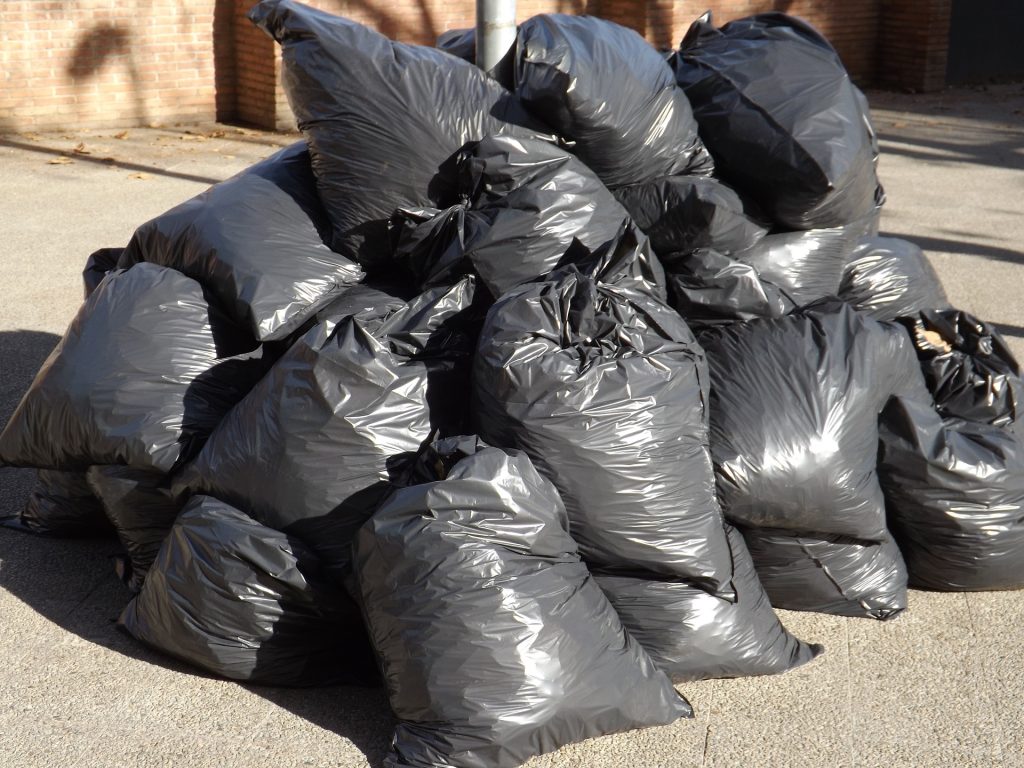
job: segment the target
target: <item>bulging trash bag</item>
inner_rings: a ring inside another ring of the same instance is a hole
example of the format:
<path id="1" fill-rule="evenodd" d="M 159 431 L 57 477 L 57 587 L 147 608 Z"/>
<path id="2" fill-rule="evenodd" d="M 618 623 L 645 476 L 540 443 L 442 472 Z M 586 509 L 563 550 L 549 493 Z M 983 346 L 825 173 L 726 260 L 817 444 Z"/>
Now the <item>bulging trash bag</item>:
<path id="1" fill-rule="evenodd" d="M 781 226 L 799 230 L 840 226 L 867 215 L 883 198 L 876 176 L 874 136 L 864 97 L 852 83 L 836 53 L 824 39 L 806 24 L 783 14 L 768 13 L 729 22 L 719 30 L 711 24 L 710 13 L 693 24 L 672 62 L 677 80 L 689 99 L 702 136 L 723 180 L 744 196 L 750 196 Z"/>
<path id="2" fill-rule="evenodd" d="M 919 358 L 926 385 L 941 416 L 1002 426 L 1007 426 L 1016 420 L 1024 397 L 1024 388 L 1019 365 L 1000 334 L 993 326 L 963 311 L 949 310 L 925 310 L 900 321 L 909 331 Z"/>
<path id="3" fill-rule="evenodd" d="M 714 165 L 698 134 L 696 122 L 684 93 L 676 85 L 672 71 L 661 54 L 635 31 L 597 17 L 541 13 L 519 25 L 515 66 L 515 92 L 529 109 L 575 145 L 573 151 L 610 187 L 687 173 L 710 175 Z"/>
<path id="4" fill-rule="evenodd" d="M 524 111 L 519 100 L 474 65 L 434 48 L 395 42 L 360 24 L 287 0 L 262 0 L 248 16 L 282 46 L 283 67 L 282 80 L 290 104 L 309 145 L 319 191 L 331 221 L 330 247 L 369 268 L 385 268 L 388 254 L 386 220 L 398 208 L 424 206 L 444 208 L 457 202 L 451 173 L 442 173 L 465 143 L 504 131 L 530 137 L 547 133 Z"/>
<path id="5" fill-rule="evenodd" d="M 710 425 L 719 497 L 728 520 L 745 528 L 766 528 L 839 535 L 867 541 L 883 541 L 886 535 L 885 506 L 875 471 L 878 441 L 877 416 L 890 398 L 920 378 L 910 341 L 900 329 L 875 322 L 838 301 L 814 305 L 781 318 L 712 328 L 702 333 L 699 340 L 707 355 L 711 376 Z"/>
<path id="6" fill-rule="evenodd" d="M 454 286 L 435 288 L 407 303 L 366 288 L 356 287 L 326 310 L 324 319 L 298 340 L 259 383 L 225 418 L 199 455 L 175 480 L 174 491 L 211 494 L 245 511 L 264 524 L 304 540 L 314 548 L 327 567 L 348 572 L 352 535 L 373 511 L 388 488 L 388 458 L 418 449 L 434 428 L 446 433 L 460 431 L 468 404 L 470 359 L 475 345 L 475 329 L 459 325 L 473 299 L 474 283 L 470 276 Z"/>
<path id="7" fill-rule="evenodd" d="M 176 269 L 201 283 L 230 317 L 241 326 L 248 327 L 255 338 L 266 341 L 285 338 L 334 297 L 362 278 L 362 271 L 354 262 L 330 250 L 323 240 L 329 229 L 326 214 L 318 197 L 308 151 L 300 141 L 140 226 L 135 232 L 120 262 L 122 267 L 144 261 Z"/>
<path id="8" fill-rule="evenodd" d="M 124 252 L 124 248 L 103 248 L 97 250 L 90 255 L 83 270 L 84 298 L 88 298 L 109 272 L 116 268 L 119 260 Z"/>
<path id="9" fill-rule="evenodd" d="M 671 308 L 646 294 L 608 285 L 570 269 L 543 282 L 526 285 L 505 295 L 488 313 L 474 364 L 474 407 L 482 437 L 492 444 L 523 449 L 541 472 L 553 482 L 567 506 L 571 532 L 587 565 L 597 573 L 627 571 L 685 580 L 712 593 L 731 596 L 732 565 L 715 491 L 707 434 L 707 368 L 702 351 L 685 322 Z"/>
<path id="10" fill-rule="evenodd" d="M 796 306 L 786 291 L 764 279 L 756 268 L 733 257 L 708 249 L 699 249 L 689 254 L 671 255 L 662 261 L 666 272 L 671 304 L 691 327 L 697 328 L 752 320 L 758 318 L 779 318 L 791 312 Z"/>
<path id="11" fill-rule="evenodd" d="M 640 228 L 650 239 L 655 252 L 663 257 L 668 254 L 688 254 L 699 249 L 711 249 L 727 255 L 749 249 L 765 236 L 767 230 L 745 213 L 743 203 L 735 192 L 715 179 L 695 176 L 671 176 L 617 188 L 614 194 Z"/>
<path id="12" fill-rule="evenodd" d="M 36 484 L 24 508 L 13 516 L 0 518 L 0 526 L 53 537 L 85 537 L 109 535 L 112 531 L 101 506 L 86 482 L 85 473 L 78 471 L 66 472 L 41 469 L 37 474 Z"/>
<path id="13" fill-rule="evenodd" d="M 237 331 L 206 298 L 199 284 L 177 271 L 145 263 L 111 273 L 80 309 L 61 341 L 45 362 L 0 437 L 0 462 L 11 465 L 83 471 L 93 464 L 121 464 L 168 473 L 179 462 L 193 455 L 226 411 L 245 394 L 266 369 L 262 348 L 249 352 L 256 344 Z"/>
<path id="14" fill-rule="evenodd" d="M 355 544 L 356 571 L 367 623 L 384 675 L 392 708 L 400 721 L 384 766 L 513 767 L 533 756 L 588 737 L 668 723 L 693 712 L 641 648 L 623 629 L 613 609 L 579 558 L 559 496 L 521 451 L 492 449 L 473 437 L 442 440 L 424 455 L 408 486 L 396 489 L 359 532 Z"/>
<path id="15" fill-rule="evenodd" d="M 869 314 L 876 319 L 886 321 L 913 314 L 926 309 L 944 309 L 950 306 L 937 274 L 920 248 L 910 242 L 895 237 L 865 237 L 847 257 L 838 296 L 858 309 Z"/>
<path id="16" fill-rule="evenodd" d="M 883 620 L 893 618 L 907 607 L 907 571 L 900 550 L 890 535 L 881 542 L 863 541 L 835 535 L 800 535 L 790 531 L 775 531 L 765 528 L 749 528 L 743 534 L 759 579 L 772 605 L 781 609 L 816 612 L 842 616 L 865 617 Z"/>
<path id="17" fill-rule="evenodd" d="M 886 507 L 875 469 L 878 449 L 878 414 L 890 399 L 921 381 L 909 340 L 899 328 L 881 324 L 835 300 L 799 310 L 782 318 L 710 328 L 699 336 L 711 368 L 711 443 L 719 495 L 726 518 L 750 532 L 834 541 L 836 536 L 866 544 L 887 541 Z M 892 578 L 866 582 L 863 575 L 875 567 L 875 548 L 845 551 L 843 567 L 832 570 L 832 578 L 845 577 L 851 581 L 835 584 L 841 594 L 858 591 L 860 601 L 885 603 L 899 586 Z M 809 594 L 821 576 L 805 566 L 806 551 L 791 545 L 793 580 L 805 569 Z M 805 605 L 848 615 L 843 601 L 810 601 Z M 775 548 L 771 567 L 779 567 L 783 549 Z M 879 591 L 865 596 L 860 586 L 873 583 Z M 788 589 L 798 592 L 801 587 L 789 582 Z"/>
<path id="18" fill-rule="evenodd" d="M 728 529 L 728 543 L 734 562 L 735 601 L 722 599 L 684 582 L 639 578 L 627 575 L 600 575 L 594 576 L 629 631 L 649 653 L 656 664 L 676 682 L 713 678 L 726 678 L 777 674 L 806 663 L 824 651 L 821 645 L 808 645 L 790 634 L 778 619 L 759 581 L 741 535 L 731 525 Z"/>
<path id="19" fill-rule="evenodd" d="M 245 682 L 271 685 L 302 686 L 373 682 L 377 678 L 372 653 L 356 607 L 347 594 L 324 577 L 316 556 L 297 540 L 259 524 L 241 512 L 213 498 L 198 495 L 188 502 L 164 543 L 138 595 L 127 605 L 118 622 L 136 639 L 213 674 Z"/>
<path id="20" fill-rule="evenodd" d="M 164 541 L 171 529 L 182 506 L 171 494 L 167 477 L 160 473 L 113 465 L 91 467 L 86 474 L 88 486 L 99 500 L 104 512 L 116 531 L 128 557 L 117 560 L 118 577 L 134 592 L 138 592 Z"/>
<path id="21" fill-rule="evenodd" d="M 942 419 L 924 393 L 898 398 L 882 414 L 878 472 L 885 493 L 890 525 L 905 558 L 911 587 L 953 591 L 1012 589 L 1024 587 L 1024 434 L 1020 421 L 1008 428 L 957 419 Z"/>

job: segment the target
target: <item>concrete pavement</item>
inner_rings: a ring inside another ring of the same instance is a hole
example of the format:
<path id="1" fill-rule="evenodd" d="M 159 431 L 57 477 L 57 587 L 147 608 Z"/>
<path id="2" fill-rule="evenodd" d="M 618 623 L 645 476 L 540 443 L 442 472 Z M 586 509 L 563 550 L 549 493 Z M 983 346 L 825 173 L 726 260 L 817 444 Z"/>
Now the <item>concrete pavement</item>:
<path id="1" fill-rule="evenodd" d="M 109 557 L 118 549 L 114 540 L 52 541 L 0 529 L 0 767 L 251 768 L 301 766 L 377 766 L 388 744 L 392 723 L 383 692 L 346 688 L 283 690 L 245 686 L 204 677 L 137 644 L 113 626 L 129 595 L 115 578 Z M 889 623 L 781 612 L 784 622 L 800 638 L 826 646 L 825 656 L 802 668 L 778 677 L 681 685 L 697 712 L 696 720 L 586 742 L 531 761 L 530 768 L 684 768 L 690 766 L 828 767 L 1024 766 L 1024 593 L 935 594 L 914 591 L 906 614 Z M 96 247 L 123 245 L 138 224 L 297 138 L 214 125 L 62 134 L 0 136 L 0 421 L 4 422 L 81 303 L 81 265 Z M 928 251 L 954 304 L 999 324 L 1020 360 L 1024 357 L 1024 90 L 1020 84 L 923 96 L 870 93 L 883 152 L 880 172 L 889 196 L 881 230 L 919 242 Z M 0 516 L 20 509 L 31 487 L 33 472 L 1 469 Z"/>

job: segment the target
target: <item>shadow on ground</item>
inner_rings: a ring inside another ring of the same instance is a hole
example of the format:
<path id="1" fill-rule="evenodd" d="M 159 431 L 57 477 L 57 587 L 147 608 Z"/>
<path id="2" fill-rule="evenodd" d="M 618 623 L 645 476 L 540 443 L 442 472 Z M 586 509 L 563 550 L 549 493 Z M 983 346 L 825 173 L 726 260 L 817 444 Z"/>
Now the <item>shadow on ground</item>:
<path id="1" fill-rule="evenodd" d="M 128 657 L 185 674 L 203 676 L 189 666 L 144 647 L 115 626 L 118 617 L 131 596 L 114 574 L 113 559 L 121 549 L 115 538 L 56 539 L 0 528 L 0 587 L 59 627 L 81 638 Z M 384 690 L 340 686 L 310 689 L 288 689 L 243 685 L 246 690 L 353 743 L 365 755 L 371 766 L 380 766 L 389 745 L 393 723 Z M 55 334 L 27 331 L 0 332 L 0 423 L 5 424 L 40 366 L 59 340 Z M 0 517 L 17 513 L 24 507 L 35 481 L 34 470 L 0 467 Z"/>

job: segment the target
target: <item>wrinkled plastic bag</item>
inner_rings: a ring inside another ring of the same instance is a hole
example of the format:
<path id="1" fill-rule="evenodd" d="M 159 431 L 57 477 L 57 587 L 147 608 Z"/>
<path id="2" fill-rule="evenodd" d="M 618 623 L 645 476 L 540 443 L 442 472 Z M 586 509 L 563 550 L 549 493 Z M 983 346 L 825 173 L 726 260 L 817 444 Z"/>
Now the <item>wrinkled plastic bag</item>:
<path id="1" fill-rule="evenodd" d="M 318 559 L 300 542 L 259 524 L 241 512 L 213 498 L 198 495 L 188 502 L 164 543 L 139 593 L 124 610 L 118 623 L 140 641 L 213 674 L 245 682 L 270 685 L 303 686 L 374 682 L 376 676 L 372 654 L 357 608 L 345 592 L 323 577 Z"/>
<path id="2" fill-rule="evenodd" d="M 83 471 L 93 464 L 121 464 L 168 473 L 180 461 L 193 455 L 226 411 L 245 394 L 266 369 L 262 348 L 249 353 L 256 344 L 241 334 L 206 299 L 198 283 L 173 270 L 145 263 L 111 273 L 79 310 L 60 343 L 48 357 L 0 437 L 0 461 L 10 465 Z"/>
<path id="3" fill-rule="evenodd" d="M 512 768 L 533 756 L 585 738 L 671 722 L 693 711 L 624 628 L 580 559 L 559 496 L 522 452 L 494 449 L 471 437 L 443 440 L 424 455 L 408 486 L 396 490 L 359 532 L 355 546 L 358 581 L 367 622 L 383 670 L 391 705 L 399 721 L 385 766 Z"/>
<path id="4" fill-rule="evenodd" d="M 116 268 L 119 260 L 124 252 L 124 248 L 103 248 L 95 251 L 89 256 L 83 269 L 84 298 L 88 299 L 91 294 L 98 286 L 109 272 Z"/>
<path id="5" fill-rule="evenodd" d="M 572 143 L 574 152 L 610 187 L 687 173 L 709 175 L 713 169 L 712 159 L 702 143 L 690 106 L 664 58 L 636 31 L 596 17 L 541 13 L 519 25 L 515 66 L 515 92 L 529 109 Z"/>
<path id="6" fill-rule="evenodd" d="M 1024 587 L 1024 433 L 1019 422 L 1012 429 L 956 419 L 941 419 L 922 388 L 922 392 L 894 400 L 882 414 L 880 431 L 881 443 L 878 472 L 886 497 L 890 525 L 904 555 L 912 587 L 951 591 L 1014 589 Z"/>
<path id="7" fill-rule="evenodd" d="M 524 449 L 541 473 L 553 482 L 567 506 L 571 531 L 588 566 L 596 572 L 630 571 L 684 580 L 713 593 L 731 597 L 732 565 L 715 491 L 707 436 L 707 368 L 702 352 L 689 328 L 670 307 L 645 294 L 604 284 L 570 269 L 544 282 L 526 285 L 505 295 L 488 313 L 474 364 L 474 410 L 482 437 L 492 444 Z"/>
<path id="8" fill-rule="evenodd" d="M 914 314 L 924 309 L 944 309 L 950 306 L 937 274 L 920 248 L 911 242 L 896 238 L 874 236 L 863 239 L 849 255 L 845 264 L 838 296 L 860 310 L 879 320 L 887 321 Z"/>
<path id="9" fill-rule="evenodd" d="M 24 508 L 16 515 L 0 518 L 0 526 L 52 537 L 89 537 L 110 535 L 111 529 L 102 508 L 86 482 L 85 473 L 79 471 L 69 472 L 49 470 L 39 470 L 36 483 Z"/>
<path id="10" fill-rule="evenodd" d="M 466 278 L 452 287 L 435 288 L 407 303 L 368 288 L 356 287 L 324 311 L 321 321 L 296 342 L 261 381 L 225 418 L 194 462 L 175 479 L 174 490 L 180 497 L 185 491 L 213 495 L 252 515 L 257 521 L 301 539 L 314 548 L 327 567 L 338 570 L 340 576 L 349 571 L 351 538 L 388 490 L 388 458 L 417 450 L 434 428 L 449 433 L 461 430 L 468 403 L 470 359 L 475 345 L 475 328 L 460 326 L 460 317 L 470 309 L 474 292 L 473 278 Z"/>
<path id="11" fill-rule="evenodd" d="M 884 199 L 874 170 L 877 152 L 866 100 L 851 81 L 836 53 L 826 40 L 805 23 L 783 14 L 767 13 L 736 20 L 716 30 L 708 14 L 693 23 L 672 63 L 677 81 L 689 99 L 704 140 L 722 179 L 743 195 L 750 196 L 780 225 L 799 230 L 840 226 L 865 216 Z"/>
<path id="12" fill-rule="evenodd" d="M 926 385 L 941 417 L 1006 426 L 1016 421 L 1024 395 L 1024 388 L 1019 365 L 1000 334 L 993 326 L 963 311 L 951 309 L 947 310 L 926 310 L 900 321 L 910 334 L 920 362 Z"/>
<path id="13" fill-rule="evenodd" d="M 881 542 L 863 541 L 835 535 L 801 535 L 788 531 L 776 532 L 766 528 L 750 528 L 743 533 L 758 576 L 772 605 L 781 609 L 816 612 L 841 616 L 864 617 L 885 620 L 895 617 L 907 607 L 907 571 L 900 551 L 891 535 Z"/>
<path id="14" fill-rule="evenodd" d="M 715 179 L 695 176 L 672 176 L 617 188 L 614 194 L 643 232 L 650 237 L 653 249 L 662 257 L 671 254 L 688 254 L 698 249 L 711 249 L 727 255 L 749 249 L 764 237 L 767 230 L 745 213 L 743 203 L 735 192 Z"/>
<path id="15" fill-rule="evenodd" d="M 116 561 L 116 569 L 119 577 L 134 593 L 139 591 L 182 506 L 171 494 L 167 477 L 160 473 L 120 466 L 92 466 L 86 474 L 88 486 L 100 502 L 107 518 L 114 527 L 127 556 Z"/>
<path id="16" fill-rule="evenodd" d="M 600 574 L 595 577 L 629 631 L 658 664 L 676 683 L 711 678 L 726 678 L 778 674 L 808 662 L 824 650 L 819 644 L 809 645 L 793 637 L 778 620 L 761 585 L 741 536 L 734 528 L 728 526 L 728 542 L 734 565 L 735 602 L 713 596 L 684 582 Z"/>
<path id="17" fill-rule="evenodd" d="M 347 258 L 331 251 L 324 242 L 330 226 L 317 193 L 308 150 L 300 141 L 138 227 L 119 263 L 125 268 L 141 260 L 176 269 L 201 283 L 235 322 L 249 329 L 255 338 L 265 341 L 285 338 L 334 297 L 362 278 L 362 270 Z"/>
<path id="18" fill-rule="evenodd" d="M 430 206 L 442 209 L 457 202 L 450 169 L 456 153 L 468 142 L 502 132 L 538 137 L 548 132 L 529 117 L 516 98 L 472 64 L 433 48 L 395 42 L 360 24 L 287 0 L 263 0 L 249 12 L 249 18 L 282 45 L 282 81 L 290 104 L 309 145 L 318 189 L 333 226 L 329 242 L 333 249 L 370 269 L 387 267 L 387 218 L 398 208 Z"/>

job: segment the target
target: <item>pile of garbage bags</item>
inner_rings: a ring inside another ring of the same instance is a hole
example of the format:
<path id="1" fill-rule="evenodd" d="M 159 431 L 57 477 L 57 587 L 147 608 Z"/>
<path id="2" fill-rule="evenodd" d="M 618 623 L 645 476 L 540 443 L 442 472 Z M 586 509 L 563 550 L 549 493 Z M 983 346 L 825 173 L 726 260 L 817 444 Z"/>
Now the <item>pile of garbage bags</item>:
<path id="1" fill-rule="evenodd" d="M 282 46 L 285 88 L 305 139 L 139 227 L 125 248 L 94 252 L 84 270 L 87 299 L 0 435 L 0 462 L 39 469 L 39 484 L 24 511 L 6 525 L 49 535 L 117 535 L 124 550 L 116 569 L 132 594 L 119 624 L 148 645 L 227 678 L 271 685 L 384 684 L 399 722 L 387 766 L 513 766 L 572 741 L 693 716 L 675 682 L 785 672 L 823 651 L 787 632 L 772 607 L 888 620 L 907 608 L 908 585 L 945 591 L 1024 587 L 1024 435 L 1017 418 L 1024 390 L 1018 365 L 993 326 L 951 306 L 925 256 L 911 243 L 876 235 L 883 194 L 876 175 L 878 149 L 865 102 L 829 44 L 806 23 L 767 13 L 717 27 L 703 16 L 668 57 L 625 28 L 597 18 L 547 14 L 524 21 L 498 80 L 471 65 L 472 32 L 449 34 L 437 49 L 394 42 L 361 25 L 287 0 L 263 0 L 249 16 Z"/>

